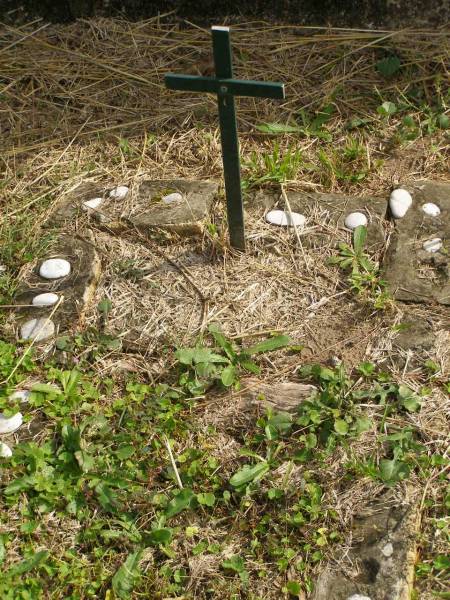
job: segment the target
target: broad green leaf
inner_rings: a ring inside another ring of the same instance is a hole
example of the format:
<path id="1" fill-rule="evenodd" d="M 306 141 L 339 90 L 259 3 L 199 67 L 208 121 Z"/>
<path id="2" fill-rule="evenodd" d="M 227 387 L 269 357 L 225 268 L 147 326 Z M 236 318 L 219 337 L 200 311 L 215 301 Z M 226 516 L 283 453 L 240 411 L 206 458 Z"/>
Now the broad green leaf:
<path id="1" fill-rule="evenodd" d="M 379 73 L 385 77 L 388 78 L 392 77 L 399 70 L 401 66 L 401 62 L 398 56 L 395 55 L 384 58 L 376 63 L 376 68 Z"/>
<path id="2" fill-rule="evenodd" d="M 357 434 L 359 434 L 363 432 L 368 431 L 371 429 L 373 423 L 371 419 L 366 417 L 358 417 L 355 422 L 355 423 L 354 427 Z"/>
<path id="3" fill-rule="evenodd" d="M 363 251 L 366 239 L 367 233 L 367 229 L 364 225 L 359 225 L 354 229 L 353 236 L 353 245 L 355 253 L 359 254 Z"/>
<path id="4" fill-rule="evenodd" d="M 259 479 L 269 470 L 269 466 L 267 462 L 263 461 L 255 465 L 246 465 L 235 473 L 230 479 L 230 483 L 233 487 L 238 488 L 257 479 Z"/>
<path id="5" fill-rule="evenodd" d="M 233 571 L 237 573 L 240 573 L 245 570 L 245 565 L 244 561 L 241 556 L 237 555 L 233 555 L 228 559 L 224 560 L 221 564 L 222 568 Z"/>
<path id="6" fill-rule="evenodd" d="M 221 375 L 221 381 L 224 386 L 227 387 L 231 386 L 234 382 L 236 378 L 236 369 L 234 365 L 229 365 L 223 369 Z"/>
<path id="7" fill-rule="evenodd" d="M 305 446 L 307 449 L 311 449 L 317 446 L 317 436 L 313 433 L 309 433 L 305 435 Z"/>
<path id="8" fill-rule="evenodd" d="M 291 339 L 285 335 L 277 335 L 252 346 L 246 349 L 244 353 L 251 355 L 259 353 L 269 352 L 289 345 L 291 343 Z"/>
<path id="9" fill-rule="evenodd" d="M 401 384 L 398 389 L 398 396 L 404 408 L 410 412 L 415 412 L 420 408 L 421 404 L 418 398 L 410 388 L 405 385 Z"/>
<path id="10" fill-rule="evenodd" d="M 197 494 L 197 500 L 199 504 L 211 507 L 213 507 L 216 499 L 214 493 L 208 492 L 206 493 L 201 493 Z"/>
<path id="11" fill-rule="evenodd" d="M 189 507 L 195 495 L 191 489 L 183 489 L 169 502 L 165 514 L 166 518 L 169 519 L 178 514 Z"/>
<path id="12" fill-rule="evenodd" d="M 236 353 L 233 348 L 232 344 L 227 340 L 225 336 L 222 332 L 217 324 L 210 324 L 208 328 L 209 331 L 218 345 L 222 348 L 227 355 L 230 360 L 235 359 Z"/>
<path id="13" fill-rule="evenodd" d="M 379 472 L 380 476 L 384 483 L 388 484 L 388 485 L 396 483 L 399 481 L 408 477 L 410 472 L 408 465 L 395 459 L 381 459 L 379 466 Z"/>
<path id="14" fill-rule="evenodd" d="M 437 123 L 440 129 L 448 129 L 450 126 L 450 119 L 448 115 L 441 113 L 443 114 L 438 115 L 437 119 Z"/>
<path id="15" fill-rule="evenodd" d="M 31 558 L 24 560 L 17 564 L 12 566 L 8 572 L 9 577 L 14 577 L 18 575 L 21 575 L 30 571 L 37 567 L 48 557 L 49 553 L 47 550 L 42 550 L 34 554 Z"/>
<path id="16" fill-rule="evenodd" d="M 291 596 L 300 596 L 302 589 L 300 583 L 296 581 L 290 581 L 286 583 L 286 588 L 288 592 Z"/>
<path id="17" fill-rule="evenodd" d="M 98 311 L 106 316 L 111 310 L 112 308 L 112 304 L 110 300 L 105 298 L 98 303 L 97 307 Z"/>
<path id="18" fill-rule="evenodd" d="M 115 451 L 116 456 L 120 459 L 123 460 L 130 458 L 135 452 L 135 448 L 130 445 L 126 445 L 128 446 L 123 446 L 119 448 L 119 449 Z"/>
<path id="19" fill-rule="evenodd" d="M 167 544 L 171 542 L 172 536 L 172 529 L 166 528 L 161 528 L 159 529 L 151 530 L 146 537 L 149 544 L 154 545 Z"/>
<path id="20" fill-rule="evenodd" d="M 22 477 L 14 480 L 4 489 L 3 493 L 6 495 L 11 495 L 33 488 L 36 482 L 34 475 L 26 475 Z"/>
<path id="21" fill-rule="evenodd" d="M 78 464 L 84 473 L 86 473 L 92 470 L 95 464 L 94 457 L 84 450 L 80 450 L 73 453 L 76 459 Z"/>
<path id="22" fill-rule="evenodd" d="M 96 485 L 95 490 L 99 501 L 101 505 L 106 511 L 111 512 L 116 512 L 117 501 L 116 497 L 112 490 L 103 482 Z"/>
<path id="23" fill-rule="evenodd" d="M 142 556 L 142 550 L 130 554 L 112 578 L 112 587 L 114 592 L 117 597 L 123 600 L 130 598 L 132 592 L 141 574 L 139 563 Z"/>
<path id="24" fill-rule="evenodd" d="M 348 433 L 349 428 L 348 424 L 345 420 L 341 419 L 336 419 L 334 422 L 334 427 L 335 431 L 341 435 L 344 435 Z"/>
<path id="25" fill-rule="evenodd" d="M 255 374 L 259 374 L 261 370 L 253 361 L 249 359 L 241 358 L 241 354 L 238 358 L 239 365 L 246 370 L 250 372 Z"/>
<path id="26" fill-rule="evenodd" d="M 37 392 L 49 394 L 54 395 L 62 395 L 62 391 L 54 385 L 46 384 L 38 383 L 40 384 L 35 384 L 32 388 L 31 392 Z"/>
<path id="27" fill-rule="evenodd" d="M 397 106 L 392 102 L 386 101 L 381 105 L 377 108 L 377 112 L 381 115 L 384 116 L 391 116 L 397 112 Z"/>
<path id="28" fill-rule="evenodd" d="M 264 123 L 256 126 L 257 130 L 264 133 L 274 134 L 295 133 L 300 133 L 304 131 L 302 127 L 273 122 L 274 123 Z"/>

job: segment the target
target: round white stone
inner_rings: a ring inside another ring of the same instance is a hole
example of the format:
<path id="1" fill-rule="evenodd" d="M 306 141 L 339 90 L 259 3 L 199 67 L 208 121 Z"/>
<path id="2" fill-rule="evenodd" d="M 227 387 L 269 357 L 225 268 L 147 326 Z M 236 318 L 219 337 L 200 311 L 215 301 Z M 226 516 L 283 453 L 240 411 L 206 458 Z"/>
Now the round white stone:
<path id="1" fill-rule="evenodd" d="M 12 451 L 10 447 L 6 444 L 2 442 L 0 442 L 0 458 L 10 458 L 12 455 Z"/>
<path id="2" fill-rule="evenodd" d="M 392 555 L 394 551 L 393 544 L 389 542 L 383 547 L 381 551 L 384 556 L 388 558 L 388 557 L 392 556 Z"/>
<path id="3" fill-rule="evenodd" d="M 43 278 L 48 279 L 56 279 L 61 278 L 66 276 L 70 273 L 71 269 L 71 265 L 67 260 L 59 258 L 52 258 L 44 261 L 39 269 L 39 273 Z"/>
<path id="4" fill-rule="evenodd" d="M 290 226 L 303 227 L 306 222 L 306 217 L 301 214 L 293 212 L 291 213 L 280 210 L 271 210 L 266 215 L 266 220 L 268 223 L 280 226 Z"/>
<path id="5" fill-rule="evenodd" d="M 14 392 L 9 396 L 9 400 L 22 403 L 28 403 L 31 391 L 27 390 L 18 390 Z"/>
<path id="6" fill-rule="evenodd" d="M 182 194 L 178 192 L 174 192 L 166 195 L 162 197 L 162 201 L 168 204 L 181 201 L 183 200 L 183 198 Z"/>
<path id="7" fill-rule="evenodd" d="M 365 214 L 360 212 L 352 212 L 346 216 L 344 222 L 345 226 L 349 229 L 354 229 L 358 226 L 366 226 L 368 222 L 367 218 Z"/>
<path id="8" fill-rule="evenodd" d="M 103 198 L 99 197 L 90 200 L 84 201 L 82 205 L 83 210 L 87 211 L 91 209 L 97 209 L 103 202 Z"/>
<path id="9" fill-rule="evenodd" d="M 15 432 L 22 425 L 23 421 L 23 415 L 19 412 L 10 417 L 6 417 L 2 414 L 0 414 L 0 434 L 7 434 Z"/>
<path id="10" fill-rule="evenodd" d="M 412 198 L 409 192 L 406 190 L 400 188 L 392 191 L 389 202 L 390 209 L 393 216 L 396 219 L 404 217 L 409 209 L 412 203 Z"/>
<path id="11" fill-rule="evenodd" d="M 423 249 L 428 252 L 433 253 L 437 252 L 438 251 L 442 248 L 443 244 L 442 240 L 439 238 L 433 238 L 433 239 L 425 241 L 423 244 Z"/>
<path id="12" fill-rule="evenodd" d="M 28 340 L 33 340 L 36 342 L 42 341 L 48 338 L 53 336 L 55 332 L 55 327 L 54 322 L 45 318 L 36 318 L 28 321 L 23 324 L 21 328 L 21 339 Z"/>
<path id="13" fill-rule="evenodd" d="M 117 187 L 113 189 L 109 192 L 109 196 L 114 199 L 119 200 L 123 199 L 127 196 L 129 189 L 127 186 L 117 186 Z"/>
<path id="14" fill-rule="evenodd" d="M 433 217 L 438 216 L 441 212 L 440 207 L 433 203 L 425 203 L 422 207 L 422 211 L 426 214 Z"/>
<path id="15" fill-rule="evenodd" d="M 32 299 L 32 306 L 38 306 L 42 307 L 51 306 L 58 302 L 59 297 L 57 294 L 48 292 L 50 293 L 43 293 L 36 296 Z"/>

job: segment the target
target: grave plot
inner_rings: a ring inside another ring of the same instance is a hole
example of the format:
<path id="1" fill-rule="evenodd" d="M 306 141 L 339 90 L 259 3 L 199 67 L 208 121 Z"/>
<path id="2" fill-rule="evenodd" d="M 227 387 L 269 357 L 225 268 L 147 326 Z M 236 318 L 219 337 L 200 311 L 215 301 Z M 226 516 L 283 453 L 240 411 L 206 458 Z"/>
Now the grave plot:
<path id="1" fill-rule="evenodd" d="M 144 181 L 136 186 L 136 192 L 123 185 L 109 189 L 105 189 L 95 184 L 82 184 L 66 197 L 58 207 L 52 219 L 52 223 L 66 224 L 86 212 L 96 225 L 108 231 L 118 233 L 132 227 L 144 232 L 151 230 L 160 229 L 181 235 L 201 235 L 218 190 L 218 184 L 211 181 L 165 180 Z"/>
<path id="2" fill-rule="evenodd" d="M 50 253 L 36 264 L 31 264 L 22 274 L 20 285 L 16 295 L 17 335 L 19 339 L 32 340 L 36 342 L 42 342 L 73 327 L 81 321 L 93 298 L 100 271 L 100 262 L 94 247 L 92 234 L 88 229 L 84 239 L 74 236 L 62 234 L 53 244 Z"/>
<path id="3" fill-rule="evenodd" d="M 448 245 L 450 230 L 450 184 L 427 181 L 420 181 L 402 186 L 411 193 L 412 205 L 403 218 L 397 219 L 395 232 L 391 240 L 386 259 L 385 275 L 395 299 L 407 302 L 450 304 L 450 278 L 449 274 L 450 264 Z"/>
<path id="4" fill-rule="evenodd" d="M 307 220 L 301 232 L 301 247 L 292 228 L 278 227 L 266 222 L 267 212 L 261 205 L 247 208 L 247 225 L 248 253 L 231 256 L 215 255 L 211 240 L 195 243 L 175 237 L 168 245 L 167 238 L 162 245 L 152 237 L 139 236 L 133 228 L 114 236 L 98 230 L 94 233 L 96 246 L 101 249 L 105 267 L 97 293 L 97 302 L 103 297 L 111 299 L 112 307 L 107 323 L 111 333 L 120 337 L 125 348 L 151 354 L 166 344 L 178 346 L 193 344 L 210 323 L 219 322 L 227 336 L 251 340 L 269 332 L 289 330 L 293 339 L 305 345 L 301 358 L 327 361 L 338 355 L 353 364 L 364 357 L 369 339 L 383 331 L 383 317 L 367 320 L 367 307 L 360 307 L 349 292 L 340 288 L 340 272 L 328 262 L 335 253 L 338 242 L 350 242 L 351 232 L 342 222 L 355 206 L 368 206 L 368 200 L 344 199 L 341 205 L 332 202 L 332 197 L 319 197 L 303 207 Z M 379 245 L 382 234 L 382 204 L 379 200 L 374 209 L 366 208 L 368 217 L 374 221 L 373 238 Z M 294 207 L 300 208 L 299 202 L 293 198 Z M 279 374 L 290 368 L 286 364 Z M 96 317 L 92 312 L 92 324 Z"/>

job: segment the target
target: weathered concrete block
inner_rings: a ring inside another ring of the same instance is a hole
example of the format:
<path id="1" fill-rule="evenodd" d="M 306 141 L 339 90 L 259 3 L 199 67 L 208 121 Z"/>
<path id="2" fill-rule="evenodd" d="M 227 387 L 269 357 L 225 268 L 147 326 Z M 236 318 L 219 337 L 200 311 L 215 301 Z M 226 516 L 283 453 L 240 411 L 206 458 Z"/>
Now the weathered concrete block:
<path id="1" fill-rule="evenodd" d="M 346 600 L 358 594 L 371 600 L 410 600 L 413 582 L 416 553 L 416 541 L 420 525 L 419 496 L 412 489 L 407 492 L 408 498 L 401 503 L 391 492 L 385 493 L 382 497 L 372 502 L 359 514 L 355 516 L 352 532 L 353 547 L 337 566 L 328 565 L 319 577 L 312 600 Z"/>
<path id="2" fill-rule="evenodd" d="M 448 305 L 450 301 L 450 258 L 448 250 L 448 243 L 450 232 L 450 184 L 427 181 L 420 181 L 402 186 L 412 194 L 413 204 L 404 217 L 396 221 L 396 231 L 392 237 L 385 261 L 384 276 L 388 283 L 390 291 L 396 299 L 408 302 L 436 302 Z M 423 247 L 424 243 L 435 238 L 440 238 L 443 243 L 441 249 L 436 252 L 427 252 Z M 441 208 L 440 215 L 434 216 L 425 213 L 422 209 L 423 204 L 432 202 Z"/>

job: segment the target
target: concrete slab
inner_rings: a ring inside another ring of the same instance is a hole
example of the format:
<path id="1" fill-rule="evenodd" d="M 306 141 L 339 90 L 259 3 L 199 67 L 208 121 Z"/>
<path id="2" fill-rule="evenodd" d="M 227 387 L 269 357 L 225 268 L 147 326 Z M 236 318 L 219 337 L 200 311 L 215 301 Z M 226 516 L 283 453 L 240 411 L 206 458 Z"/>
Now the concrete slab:
<path id="1" fill-rule="evenodd" d="M 20 338 L 20 327 L 27 319 L 47 318 L 55 306 L 32 307 L 22 305 L 30 305 L 34 297 L 39 294 L 51 292 L 55 293 L 59 296 L 64 295 L 64 300 L 58 307 L 52 319 L 56 326 L 56 334 L 73 327 L 82 318 L 84 313 L 94 296 L 101 269 L 100 261 L 94 246 L 92 233 L 88 230 L 84 239 L 63 234 L 56 242 L 50 255 L 39 261 L 33 270 L 25 274 L 15 297 L 15 302 L 18 306 L 16 313 L 19 321 L 18 334 Z M 71 265 L 71 271 L 69 275 L 60 279 L 46 280 L 39 275 L 39 266 L 46 258 L 63 258 L 69 261 Z"/>
<path id="2" fill-rule="evenodd" d="M 412 195 L 413 204 L 403 219 L 396 220 L 396 229 L 391 239 L 390 244 L 385 260 L 384 276 L 391 292 L 396 299 L 408 302 L 418 302 L 450 304 L 450 258 L 448 248 L 450 233 L 450 184 L 442 182 L 420 181 L 403 185 Z M 439 251 L 432 253 L 423 249 L 424 242 L 434 238 L 442 238 L 443 246 Z M 430 216 L 423 212 L 422 205 L 429 202 L 437 204 L 442 212 L 437 216 Z"/>
<path id="3" fill-rule="evenodd" d="M 406 498 L 401 500 L 393 492 L 389 491 L 365 507 L 361 513 L 355 516 L 352 532 L 353 547 L 337 566 L 328 565 L 319 577 L 312 600 L 348 600 L 355 594 L 375 600 L 409 600 L 412 592 L 416 551 L 416 542 L 420 525 L 420 516 L 419 507 L 420 495 L 410 487 L 406 489 Z"/>

